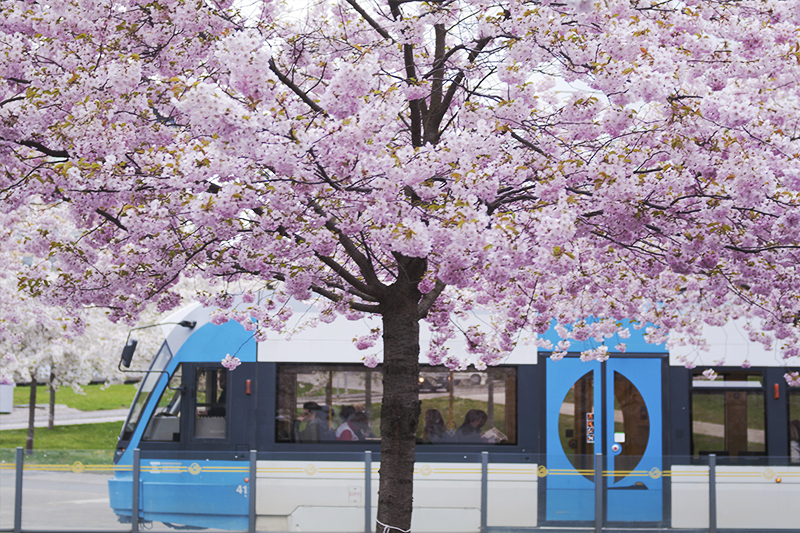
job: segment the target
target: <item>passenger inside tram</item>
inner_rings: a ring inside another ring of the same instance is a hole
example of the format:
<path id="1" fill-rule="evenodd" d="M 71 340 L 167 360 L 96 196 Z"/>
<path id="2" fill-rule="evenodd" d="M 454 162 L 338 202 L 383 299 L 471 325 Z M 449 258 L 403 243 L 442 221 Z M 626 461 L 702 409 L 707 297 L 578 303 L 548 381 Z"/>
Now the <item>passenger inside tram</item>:
<path id="1" fill-rule="evenodd" d="M 310 401 L 303 404 L 303 410 L 301 416 L 295 421 L 294 425 L 295 441 L 304 443 L 315 442 L 319 442 L 323 440 L 333 440 L 334 437 L 325 420 L 323 408 L 316 402 Z"/>
<path id="2" fill-rule="evenodd" d="M 438 409 L 432 408 L 425 411 L 425 422 L 423 432 L 422 442 L 434 444 L 448 442 L 452 442 L 454 439 L 451 433 L 446 430 L 444 419 L 441 413 Z"/>
<path id="3" fill-rule="evenodd" d="M 380 371 L 355 364 L 343 365 L 301 364 L 288 363 L 277 366 L 278 394 L 277 398 L 275 435 L 278 442 L 310 442 L 379 440 L 383 394 L 383 385 Z M 420 415 L 417 437 L 418 444 L 514 444 L 517 440 L 516 371 L 512 368 L 495 367 L 482 371 L 473 370 L 462 375 L 444 368 L 426 367 L 420 375 L 435 376 L 437 383 L 448 384 L 435 390 L 420 391 Z M 474 412 L 468 427 L 462 429 L 462 438 L 457 440 L 455 432 L 470 410 L 484 414 L 476 417 Z M 366 419 L 357 432 L 348 433 L 355 413 L 363 412 Z M 308 404 L 316 404 L 320 409 L 304 409 Z"/>
<path id="4" fill-rule="evenodd" d="M 478 443 L 483 442 L 481 429 L 486 423 L 488 419 L 488 415 L 484 411 L 476 409 L 469 409 L 461 426 L 456 430 L 455 435 L 456 442 L 465 443 Z"/>

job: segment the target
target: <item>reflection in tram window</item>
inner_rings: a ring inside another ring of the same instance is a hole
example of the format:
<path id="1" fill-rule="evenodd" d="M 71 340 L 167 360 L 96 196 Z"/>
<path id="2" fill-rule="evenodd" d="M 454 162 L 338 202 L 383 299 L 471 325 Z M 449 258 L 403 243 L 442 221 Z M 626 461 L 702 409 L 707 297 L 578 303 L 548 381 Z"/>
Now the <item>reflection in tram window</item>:
<path id="1" fill-rule="evenodd" d="M 149 423 L 142 438 L 145 441 L 166 441 L 179 442 L 180 438 L 181 404 L 182 365 L 179 365 L 163 392 L 155 410 L 154 414 Z"/>
<path id="2" fill-rule="evenodd" d="M 425 444 L 453 443 L 466 444 L 516 444 L 517 439 L 516 414 L 516 374 L 513 368 L 491 367 L 484 371 L 452 372 L 444 368 L 427 367 L 420 375 L 421 415 L 418 430 L 418 443 Z M 428 388 L 430 382 L 442 385 Z M 444 434 L 440 436 L 441 432 L 440 424 L 444 426 Z M 441 414 L 441 422 L 437 421 Z"/>
<path id="3" fill-rule="evenodd" d="M 695 456 L 713 453 L 719 456 L 756 456 L 765 455 L 766 451 L 764 390 L 760 372 L 733 372 L 722 373 L 713 381 L 708 381 L 699 370 L 695 370 L 693 378 L 692 397 L 692 452 Z"/>
<path id="4" fill-rule="evenodd" d="M 788 390 L 789 410 L 789 425 L 788 429 L 789 443 L 789 455 L 791 464 L 800 464 L 800 390 L 790 387 Z"/>
<path id="5" fill-rule="evenodd" d="M 591 481 L 594 477 L 594 446 L 595 440 L 601 437 L 594 435 L 594 385 L 593 372 L 590 371 L 575 382 L 568 392 L 561 405 L 559 419 L 559 434 L 564 451 L 574 468 Z"/>
<path id="6" fill-rule="evenodd" d="M 381 370 L 355 365 L 280 364 L 278 368 L 278 391 L 276 421 L 276 442 L 296 442 L 309 423 L 319 424 L 321 419 L 320 441 L 336 441 L 349 442 L 378 441 L 380 437 L 380 413 L 383 389 Z M 417 437 L 419 444 L 461 443 L 498 444 L 516 444 L 517 437 L 516 418 L 516 371 L 512 368 L 493 367 L 484 371 L 452 372 L 445 368 L 423 367 L 420 376 L 420 390 L 421 410 Z M 479 422 L 468 437 L 459 441 L 456 430 L 473 411 L 484 412 L 485 417 L 471 417 Z M 304 407 L 312 402 L 320 407 L 313 420 L 304 413 Z"/>
<path id="7" fill-rule="evenodd" d="M 650 432 L 650 419 L 647 408 L 640 392 L 627 378 L 618 372 L 614 372 L 614 387 L 615 407 L 614 411 L 615 427 L 615 440 L 620 446 L 620 451 L 615 460 L 615 469 L 618 473 L 615 480 L 620 481 L 636 468 L 645 452 L 648 443 Z"/>

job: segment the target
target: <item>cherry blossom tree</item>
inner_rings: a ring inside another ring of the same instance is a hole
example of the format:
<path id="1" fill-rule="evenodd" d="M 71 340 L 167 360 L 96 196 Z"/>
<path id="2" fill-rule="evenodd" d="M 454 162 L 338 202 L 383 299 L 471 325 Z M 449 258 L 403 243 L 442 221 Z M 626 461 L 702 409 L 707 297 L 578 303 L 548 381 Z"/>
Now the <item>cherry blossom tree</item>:
<path id="1" fill-rule="evenodd" d="M 2 201 L 9 212 L 34 200 L 67 211 L 76 231 L 62 232 L 45 217 L 37 230 L 24 232 L 25 248 L 58 268 L 54 281 L 32 273 L 20 279 L 25 289 L 73 308 L 100 303 L 117 319 L 135 315 L 147 301 L 166 311 L 178 302 L 175 285 L 182 275 L 217 283 L 201 297 L 224 308 L 232 291 L 275 290 L 275 297 L 241 315 L 223 312 L 219 318 L 255 319 L 257 339 L 282 331 L 290 313 L 284 299 L 320 297 L 323 319 L 379 314 L 382 330 L 357 342 L 367 349 L 382 335 L 384 385 L 378 523 L 402 530 L 410 529 L 421 321 L 429 321 L 434 341 L 424 350 L 432 364 L 464 365 L 446 350 L 446 339 L 466 334 L 476 365 L 494 365 L 524 340 L 563 355 L 572 339 L 597 341 L 584 359 L 608 357 L 603 341 L 622 328 L 620 319 L 634 319 L 657 342 L 671 333 L 692 343 L 703 323 L 720 325 L 733 316 L 752 319 L 752 337 L 767 344 L 779 343 L 787 357 L 798 355 L 798 248 L 800 16 L 793 3 L 780 0 L 423 1 L 312 0 L 304 7 L 267 0 L 242 5 L 223 0 L 8 0 L 0 6 L 0 148 Z M 493 323 L 458 331 L 451 318 L 478 306 L 493 311 Z M 556 321 L 564 339 L 555 346 L 537 338 Z"/>

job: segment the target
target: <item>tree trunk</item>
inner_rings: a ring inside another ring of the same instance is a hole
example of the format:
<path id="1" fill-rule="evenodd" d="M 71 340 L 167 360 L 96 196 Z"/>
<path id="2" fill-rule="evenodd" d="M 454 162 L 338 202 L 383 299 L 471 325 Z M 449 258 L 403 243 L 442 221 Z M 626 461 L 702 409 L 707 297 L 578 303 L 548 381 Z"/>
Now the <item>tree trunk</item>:
<path id="1" fill-rule="evenodd" d="M 384 355 L 383 370 L 383 396 L 381 412 L 381 445 L 379 493 L 376 531 L 390 533 L 409 530 L 411 524 L 416 436 L 420 413 L 419 394 L 419 316 L 417 308 L 420 296 L 416 284 L 400 278 L 389 290 L 382 303 Z"/>
<path id="2" fill-rule="evenodd" d="M 55 377 L 55 373 L 51 371 L 50 375 L 49 384 L 49 406 L 48 425 L 48 429 L 52 430 L 54 428 L 55 406 L 55 396 L 56 392 L 54 386 Z"/>
<path id="3" fill-rule="evenodd" d="M 30 385 L 29 408 L 29 414 L 28 429 L 26 443 L 26 453 L 29 454 L 33 452 L 35 415 L 36 403 L 36 393 L 37 383 L 35 377 L 32 377 Z"/>

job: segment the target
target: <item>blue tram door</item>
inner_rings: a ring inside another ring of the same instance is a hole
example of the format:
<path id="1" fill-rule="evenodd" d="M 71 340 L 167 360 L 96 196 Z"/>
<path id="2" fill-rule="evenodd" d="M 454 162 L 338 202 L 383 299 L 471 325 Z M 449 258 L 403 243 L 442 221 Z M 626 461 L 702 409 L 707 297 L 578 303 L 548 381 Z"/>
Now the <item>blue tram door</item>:
<path id="1" fill-rule="evenodd" d="M 657 358 L 642 358 L 613 356 L 606 362 L 583 362 L 576 358 L 565 358 L 559 361 L 546 360 L 546 434 L 545 519 L 549 522 L 582 522 L 595 520 L 595 482 L 603 483 L 605 522 L 661 522 L 663 516 L 661 359 Z M 603 475 L 601 480 L 595 480 L 595 456 L 598 452 L 604 455 Z"/>

